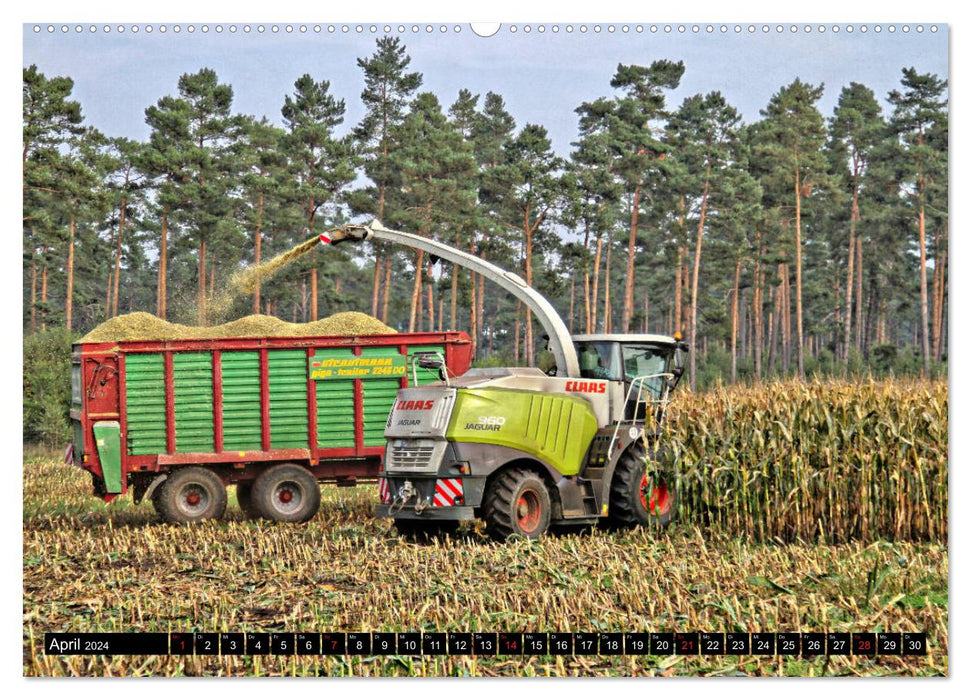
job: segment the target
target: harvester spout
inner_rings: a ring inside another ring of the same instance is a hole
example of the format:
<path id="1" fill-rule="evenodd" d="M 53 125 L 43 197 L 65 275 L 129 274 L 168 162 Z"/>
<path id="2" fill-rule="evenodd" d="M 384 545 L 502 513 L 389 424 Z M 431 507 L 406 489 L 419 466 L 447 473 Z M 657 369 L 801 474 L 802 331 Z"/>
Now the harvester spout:
<path id="1" fill-rule="evenodd" d="M 369 237 L 421 250 L 468 269 L 494 282 L 523 302 L 535 315 L 550 338 L 550 350 L 555 356 L 558 376 L 580 377 L 579 363 L 568 329 L 550 302 L 517 275 L 506 271 L 476 256 L 426 237 L 385 228 L 377 219 L 366 225 L 348 225 L 321 236 L 321 241 L 333 245 L 346 240 L 365 240 Z"/>

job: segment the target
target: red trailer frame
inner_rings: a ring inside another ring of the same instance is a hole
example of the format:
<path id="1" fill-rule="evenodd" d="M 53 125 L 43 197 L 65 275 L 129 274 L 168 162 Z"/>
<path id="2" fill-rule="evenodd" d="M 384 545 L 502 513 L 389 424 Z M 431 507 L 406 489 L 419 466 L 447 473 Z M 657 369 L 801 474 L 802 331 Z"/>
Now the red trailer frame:
<path id="1" fill-rule="evenodd" d="M 409 347 L 435 345 L 444 347 L 446 364 L 451 374 L 463 374 L 471 364 L 472 345 L 465 332 L 448 332 L 339 337 L 335 336 L 246 338 L 164 341 L 129 341 L 75 344 L 71 363 L 80 365 L 80 387 L 83 393 L 80 411 L 72 402 L 71 417 L 75 422 L 75 439 L 70 460 L 92 474 L 96 494 L 108 502 L 132 488 L 137 503 L 157 475 L 182 465 L 222 466 L 218 475 L 228 484 L 252 480 L 270 463 L 296 462 L 309 469 L 318 480 L 353 486 L 359 481 L 376 481 L 386 448 L 364 445 L 362 379 L 354 379 L 354 446 L 345 448 L 319 448 L 317 430 L 317 380 L 307 376 L 308 448 L 270 449 L 270 404 L 268 351 L 275 349 L 305 349 L 308 361 L 319 348 L 349 348 L 359 357 L 365 348 L 393 347 L 406 356 Z M 131 455 L 126 448 L 121 450 L 121 494 L 105 492 L 104 474 L 94 440 L 93 425 L 99 421 L 119 421 L 122 447 L 126 445 L 128 425 L 125 379 L 126 357 L 141 353 L 162 354 L 164 361 L 166 453 Z M 173 357 L 176 352 L 212 352 L 214 452 L 177 453 L 175 442 L 175 402 Z M 224 450 L 221 352 L 235 350 L 259 351 L 261 434 L 261 450 L 229 451 Z M 407 387 L 411 376 L 407 373 L 399 380 L 399 388 Z"/>

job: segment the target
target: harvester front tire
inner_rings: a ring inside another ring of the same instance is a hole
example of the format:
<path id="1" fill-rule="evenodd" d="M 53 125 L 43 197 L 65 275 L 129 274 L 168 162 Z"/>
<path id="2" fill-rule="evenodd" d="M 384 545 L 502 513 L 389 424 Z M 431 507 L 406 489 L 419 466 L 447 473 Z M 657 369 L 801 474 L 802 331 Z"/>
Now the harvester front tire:
<path id="1" fill-rule="evenodd" d="M 483 516 L 486 522 L 487 533 L 495 540 L 504 541 L 515 535 L 527 539 L 537 539 L 547 531 L 551 517 L 551 498 L 546 484 L 541 477 L 534 472 L 524 469 L 514 468 L 500 474 L 491 484 L 483 504 Z"/>
<path id="2" fill-rule="evenodd" d="M 261 474 L 253 483 L 251 495 L 251 503 L 254 510 L 261 516 L 269 520 L 296 523 L 307 522 L 315 516 L 320 506 L 320 488 L 314 476 L 305 468 L 292 464 L 283 464 L 271 468 Z"/>
<path id="3" fill-rule="evenodd" d="M 610 493 L 610 519 L 613 523 L 629 526 L 639 525 L 665 527 L 671 522 L 677 509 L 677 493 L 670 479 L 659 473 L 647 473 L 648 454 L 643 442 L 638 442 L 630 446 L 621 457 L 614 472 Z"/>
<path id="4" fill-rule="evenodd" d="M 210 469 L 198 467 L 190 467 L 175 470 L 157 490 L 157 497 L 153 496 L 153 505 L 165 521 L 172 523 L 188 523 L 221 518 L 226 510 L 228 500 L 226 488 L 221 479 Z"/>

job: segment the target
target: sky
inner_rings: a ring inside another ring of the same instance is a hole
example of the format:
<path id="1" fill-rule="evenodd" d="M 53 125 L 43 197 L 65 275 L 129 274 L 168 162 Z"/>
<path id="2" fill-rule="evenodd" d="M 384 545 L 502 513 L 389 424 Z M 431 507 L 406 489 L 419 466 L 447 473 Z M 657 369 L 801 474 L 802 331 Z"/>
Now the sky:
<path id="1" fill-rule="evenodd" d="M 360 94 L 365 84 L 357 60 L 372 55 L 379 35 L 400 36 L 412 60 L 410 69 L 424 74 L 422 89 L 436 93 L 446 109 L 463 87 L 483 96 L 490 91 L 501 94 L 519 127 L 531 122 L 547 127 L 556 150 L 566 156 L 578 130 L 575 109 L 581 102 L 615 94 L 608 84 L 619 63 L 646 65 L 657 59 L 683 60 L 686 69 L 679 88 L 669 94 L 668 106 L 674 108 L 687 96 L 719 89 L 747 122 L 754 121 L 775 92 L 795 79 L 826 86 L 818 108 L 830 117 L 842 87 L 853 81 L 869 86 L 885 105 L 888 92 L 898 87 L 903 67 L 948 76 L 948 24 L 940 24 L 864 24 L 832 23 L 795 24 L 641 23 L 504 23 L 493 37 L 478 36 L 469 24 L 301 23 L 179 23 L 147 23 L 73 24 L 36 22 L 23 24 L 23 65 L 36 64 L 45 75 L 70 75 L 87 121 L 109 135 L 143 140 L 149 137 L 143 111 L 164 95 L 176 94 L 179 75 L 208 67 L 234 88 L 234 110 L 281 122 L 280 109 L 295 80 L 304 73 L 330 82 L 332 93 L 346 102 L 346 128 L 355 125 L 364 114 Z"/>

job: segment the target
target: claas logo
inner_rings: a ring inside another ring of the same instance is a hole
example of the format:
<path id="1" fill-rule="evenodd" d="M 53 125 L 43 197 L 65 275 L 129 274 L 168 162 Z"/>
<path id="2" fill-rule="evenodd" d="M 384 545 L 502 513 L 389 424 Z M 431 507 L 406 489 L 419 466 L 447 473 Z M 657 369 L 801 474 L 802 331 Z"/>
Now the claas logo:
<path id="1" fill-rule="evenodd" d="M 408 411 L 419 410 L 430 410 L 434 405 L 434 400 L 399 400 L 396 407 L 397 410 L 404 410 Z"/>
<path id="2" fill-rule="evenodd" d="M 567 381 L 566 386 L 566 391 L 570 392 L 589 393 L 606 393 L 607 384 L 599 382 Z"/>

